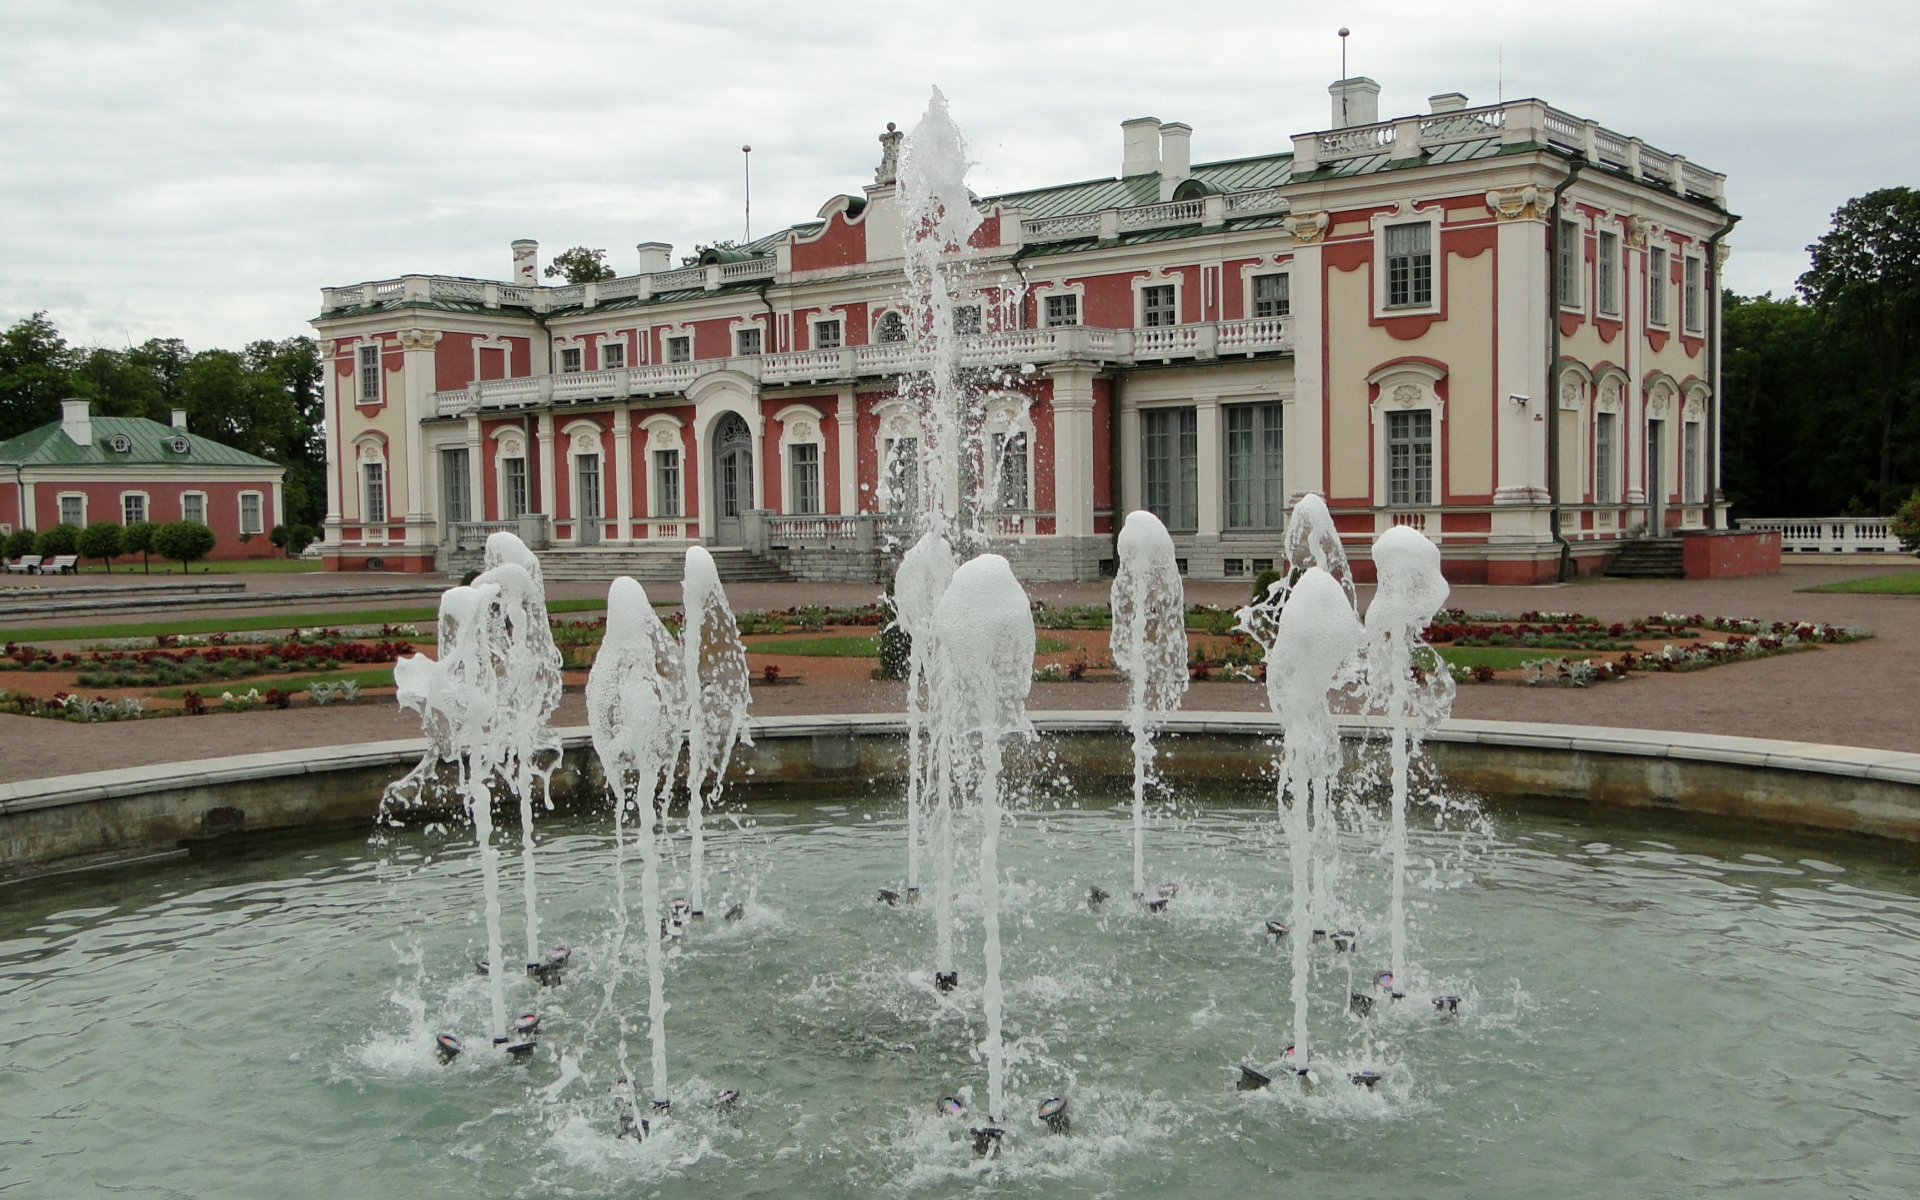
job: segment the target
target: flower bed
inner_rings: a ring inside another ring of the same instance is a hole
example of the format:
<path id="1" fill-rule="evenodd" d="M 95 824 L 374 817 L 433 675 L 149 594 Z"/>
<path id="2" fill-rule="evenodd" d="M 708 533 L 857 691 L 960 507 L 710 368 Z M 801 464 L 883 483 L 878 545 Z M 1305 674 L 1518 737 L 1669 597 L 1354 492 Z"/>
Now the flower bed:
<path id="1" fill-rule="evenodd" d="M 1598 621 L 1575 613 L 1525 613 L 1515 620 L 1500 614 L 1471 615 L 1455 609 L 1439 614 L 1427 630 L 1427 641 L 1440 646 L 1519 646 L 1552 649 L 1625 650 L 1616 660 L 1543 656 L 1521 664 L 1519 680 L 1530 686 L 1584 686 L 1625 678 L 1633 672 L 1667 672 L 1691 670 L 1805 650 L 1820 644 L 1840 644 L 1871 638 L 1871 632 L 1811 622 L 1769 622 L 1748 618 L 1662 613 L 1602 627 Z M 1485 666 L 1454 665 L 1450 667 L 1457 682 L 1494 683 L 1501 674 Z M 1701 641 L 1702 630 L 1729 634 L 1723 640 Z M 1690 637 L 1695 640 L 1682 645 L 1665 639 Z"/>

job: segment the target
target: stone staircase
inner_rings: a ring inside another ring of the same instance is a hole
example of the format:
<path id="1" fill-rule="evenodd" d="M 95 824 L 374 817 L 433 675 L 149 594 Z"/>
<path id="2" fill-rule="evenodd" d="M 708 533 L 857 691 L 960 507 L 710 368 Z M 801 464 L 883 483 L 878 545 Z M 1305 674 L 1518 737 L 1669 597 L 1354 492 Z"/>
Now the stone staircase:
<path id="1" fill-rule="evenodd" d="M 639 550 L 627 548 L 563 549 L 538 552 L 545 580 L 605 582 L 624 574 L 644 583 L 679 582 L 684 576 L 685 550 Z M 716 549 L 711 552 L 723 583 L 750 582 L 792 582 L 793 576 L 768 559 L 741 549 Z"/>
<path id="2" fill-rule="evenodd" d="M 1629 542 L 1614 558 L 1605 571 L 1606 576 L 1620 578 L 1663 579 L 1685 579 L 1684 549 L 1680 540 L 1673 538 L 1641 538 Z"/>

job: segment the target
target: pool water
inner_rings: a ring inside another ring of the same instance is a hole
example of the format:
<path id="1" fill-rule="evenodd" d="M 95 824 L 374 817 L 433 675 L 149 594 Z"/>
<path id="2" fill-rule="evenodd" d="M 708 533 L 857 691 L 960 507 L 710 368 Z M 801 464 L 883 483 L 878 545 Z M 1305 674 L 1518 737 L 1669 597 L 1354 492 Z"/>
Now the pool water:
<path id="1" fill-rule="evenodd" d="M 515 978 L 508 1004 L 544 1014 L 538 1051 L 518 1066 L 487 1049 L 478 871 L 470 839 L 437 827 L 254 843 L 224 857 L 0 887 L 0 986 L 9 1020 L 0 1040 L 0 1196 L 64 1197 L 124 1192 L 205 1197 L 1012 1195 L 1139 1197 L 1245 1194 L 1344 1196 L 1911 1196 L 1920 1161 L 1920 874 L 1905 849 L 1537 804 L 1416 825 L 1409 998 L 1354 1017 L 1346 999 L 1386 966 L 1385 877 L 1369 837 L 1345 846 L 1341 885 L 1360 939 L 1352 955 L 1317 946 L 1313 1001 L 1319 1088 L 1234 1092 L 1238 1064 L 1274 1062 L 1289 1040 L 1287 959 L 1262 928 L 1287 908 L 1285 855 L 1269 805 L 1224 795 L 1156 821 L 1148 838 L 1149 874 L 1180 886 L 1166 913 L 1151 916 L 1126 899 L 1132 845 L 1124 797 L 1022 811 L 1002 840 L 1010 1105 L 1001 1155 L 977 1159 L 962 1121 L 935 1114 L 939 1096 L 983 1097 L 977 908 L 963 871 L 958 992 L 931 988 L 931 905 L 889 908 L 874 898 L 904 873 L 899 807 L 858 801 L 751 805 L 709 836 L 709 889 L 745 903 L 745 919 L 699 923 L 668 957 L 671 1119 L 646 1143 L 620 1138 L 610 1090 L 623 1051 L 646 1096 L 647 1046 L 637 904 L 624 969 L 612 967 L 610 818 L 546 818 L 539 863 L 545 940 L 575 947 L 561 987 Z M 1072 1133 L 1050 1137 L 1033 1114 L 1053 1094 L 1068 1097 Z M 507 858 L 507 946 L 517 956 L 518 864 Z M 443 1067 L 430 1043 L 443 1030 L 463 1036 L 471 1050 Z M 1434 994 L 1463 996 L 1457 1016 L 1435 1014 Z M 1361 1068 L 1385 1076 L 1373 1091 L 1344 1082 Z M 727 1113 L 707 1103 L 723 1087 L 744 1097 Z M 1092 884 L 1115 896 L 1091 909 Z"/>

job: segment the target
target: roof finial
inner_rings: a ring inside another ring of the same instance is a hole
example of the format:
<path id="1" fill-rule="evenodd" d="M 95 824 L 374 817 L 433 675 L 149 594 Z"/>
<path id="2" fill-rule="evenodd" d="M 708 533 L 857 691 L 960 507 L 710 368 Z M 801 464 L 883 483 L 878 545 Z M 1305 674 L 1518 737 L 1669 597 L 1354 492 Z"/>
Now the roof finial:
<path id="1" fill-rule="evenodd" d="M 893 185 L 897 180 L 899 148 L 905 135 L 898 131 L 895 122 L 887 122 L 887 132 L 878 137 L 883 149 L 882 159 L 875 172 L 875 186 Z"/>

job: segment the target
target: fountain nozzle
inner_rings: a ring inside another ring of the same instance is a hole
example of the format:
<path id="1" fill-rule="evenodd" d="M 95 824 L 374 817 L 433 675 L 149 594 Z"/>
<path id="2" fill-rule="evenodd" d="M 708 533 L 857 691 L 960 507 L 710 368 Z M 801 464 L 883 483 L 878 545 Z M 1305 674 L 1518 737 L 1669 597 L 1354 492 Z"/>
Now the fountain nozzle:
<path id="1" fill-rule="evenodd" d="M 974 1152 L 981 1157 L 992 1157 L 996 1155 L 1000 1147 L 1004 1132 L 1002 1128 L 992 1124 L 971 1128 L 969 1132 L 973 1139 Z"/>
<path id="2" fill-rule="evenodd" d="M 1046 1100 L 1040 1105 L 1037 1113 L 1039 1120 L 1046 1125 L 1051 1134 L 1066 1134 L 1070 1132 L 1071 1123 L 1067 1108 L 1067 1102 L 1064 1097 L 1055 1096 Z"/>
<path id="3" fill-rule="evenodd" d="M 1285 937 L 1287 933 L 1287 926 L 1279 920 L 1270 919 L 1265 922 L 1265 932 L 1267 937 L 1276 942 Z"/>
<path id="4" fill-rule="evenodd" d="M 956 1117 L 964 1116 L 966 1112 L 965 1105 L 955 1096 L 944 1096 L 936 1104 L 936 1111 L 938 1115 L 946 1117 Z"/>
<path id="5" fill-rule="evenodd" d="M 1371 996 L 1358 992 L 1351 992 L 1349 999 L 1349 1012 L 1360 1017 L 1366 1017 L 1370 1015 L 1375 1002 Z"/>
<path id="6" fill-rule="evenodd" d="M 934 983 L 937 990 L 943 992 L 951 992 L 957 987 L 958 979 L 958 971 L 950 971 L 942 972 L 936 971 L 934 978 Z"/>
<path id="7" fill-rule="evenodd" d="M 508 1042 L 505 1048 L 510 1057 L 519 1062 L 524 1062 L 529 1059 L 537 1044 L 531 1037 Z"/>
<path id="8" fill-rule="evenodd" d="M 536 979 L 542 987 L 554 986 L 562 982 L 562 972 L 570 960 L 571 949 L 564 945 L 560 945 L 551 950 L 543 961 L 527 964 L 528 973 Z"/>
<path id="9" fill-rule="evenodd" d="M 908 886 L 906 894 L 906 898 L 909 905 L 917 904 L 919 900 L 920 888 L 916 886 Z"/>
<path id="10" fill-rule="evenodd" d="M 724 919 L 728 921 L 740 921 L 747 914 L 743 902 L 735 902 L 725 912 Z"/>
<path id="11" fill-rule="evenodd" d="M 1382 1077 L 1381 1073 L 1373 1070 L 1363 1070 L 1349 1076 L 1351 1082 L 1357 1086 L 1361 1086 L 1371 1090 L 1381 1081 Z"/>
<path id="12" fill-rule="evenodd" d="M 1391 971 L 1383 971 L 1376 976 L 1376 985 L 1393 1000 L 1404 999 L 1405 993 L 1396 989 L 1395 982 L 1395 977 Z"/>
<path id="13" fill-rule="evenodd" d="M 1431 1000 L 1435 1011 L 1447 1014 L 1456 1014 L 1462 998 L 1457 995 L 1436 996 Z"/>
<path id="14" fill-rule="evenodd" d="M 1096 885 L 1090 888 L 1088 895 L 1088 902 L 1091 907 L 1098 907 L 1109 897 L 1109 893 Z"/>
<path id="15" fill-rule="evenodd" d="M 1271 1082 L 1271 1078 L 1250 1066 L 1242 1065 L 1240 1069 L 1241 1074 L 1235 1085 L 1235 1090 L 1241 1092 L 1265 1089 Z"/>
<path id="16" fill-rule="evenodd" d="M 900 898 L 897 892 L 890 889 L 883 888 L 878 891 L 877 899 L 891 908 L 896 906 Z"/>
<path id="17" fill-rule="evenodd" d="M 736 1089 L 729 1088 L 723 1090 L 716 1096 L 712 1106 L 717 1110 L 724 1112 L 733 1111 L 740 1098 L 740 1092 Z"/>
<path id="18" fill-rule="evenodd" d="M 514 1033 L 526 1038 L 531 1038 L 538 1030 L 541 1018 L 537 1012 L 529 1012 L 521 1015 L 514 1021 Z"/>
<path id="19" fill-rule="evenodd" d="M 462 1053 L 464 1048 L 462 1041 L 457 1036 L 450 1034 L 441 1034 L 436 1037 L 436 1046 L 440 1061 L 443 1065 L 450 1063 Z"/>

